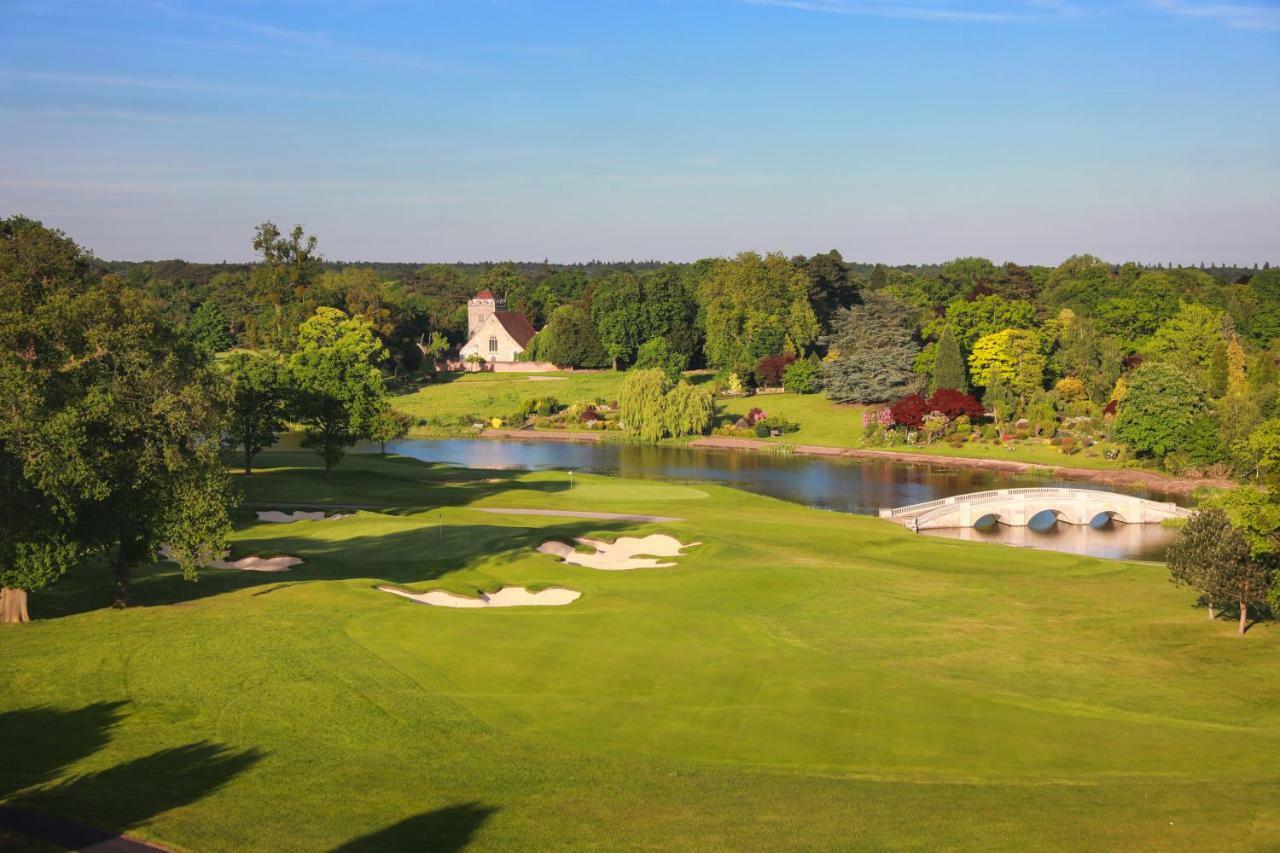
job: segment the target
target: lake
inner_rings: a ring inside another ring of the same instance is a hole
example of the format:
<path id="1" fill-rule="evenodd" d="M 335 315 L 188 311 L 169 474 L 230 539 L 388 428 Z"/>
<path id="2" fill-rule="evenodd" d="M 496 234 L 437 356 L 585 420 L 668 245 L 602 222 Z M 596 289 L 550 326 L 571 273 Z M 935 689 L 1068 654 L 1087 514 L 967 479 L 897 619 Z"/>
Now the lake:
<path id="1" fill-rule="evenodd" d="M 1064 486 L 1115 491 L 1089 482 L 933 464 L 908 464 L 877 460 L 851 460 L 615 443 L 462 439 L 440 440 L 406 439 L 388 443 L 388 451 L 426 461 L 474 468 L 583 471 L 640 479 L 712 482 L 825 510 L 874 515 L 880 508 L 910 504 L 982 490 L 1034 486 Z M 1063 551 L 1107 558 L 1159 560 L 1177 533 L 1157 524 L 1130 525 L 1111 523 L 1096 527 L 1038 521 L 1028 528 L 997 525 L 987 530 L 963 529 L 929 531 L 925 534 Z M 1159 501 L 1185 500 L 1153 490 L 1125 489 L 1129 493 Z M 298 446 L 287 436 L 280 447 Z M 375 449 L 365 444 L 356 451 L 367 452 Z"/>

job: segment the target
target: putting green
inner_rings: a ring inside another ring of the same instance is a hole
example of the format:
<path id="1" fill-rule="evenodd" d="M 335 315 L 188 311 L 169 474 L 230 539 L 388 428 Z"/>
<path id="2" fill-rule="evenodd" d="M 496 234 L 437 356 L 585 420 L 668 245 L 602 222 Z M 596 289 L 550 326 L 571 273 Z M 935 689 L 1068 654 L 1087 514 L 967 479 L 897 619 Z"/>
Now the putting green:
<path id="1" fill-rule="evenodd" d="M 263 475 L 238 479 L 250 503 L 311 506 L 378 505 L 335 524 L 260 524 L 246 511 L 232 552 L 294 553 L 306 561 L 285 576 L 208 571 L 192 586 L 165 565 L 141 573 L 133 610 L 110 612 L 108 570 L 92 565 L 30 603 L 39 623 L 0 632 L 0 797 L 195 850 L 416 850 L 426 847 L 760 849 L 887 848 L 1268 849 L 1280 828 L 1280 681 L 1275 676 L 1280 630 L 1265 622 L 1239 640 L 1226 622 L 1210 623 L 1161 568 L 916 536 L 884 521 L 811 510 L 714 486 L 687 487 L 582 475 L 570 492 L 561 473 L 469 475 L 396 459 L 351 456 L 326 483 L 305 454 L 264 456 Z M 543 541 L 655 533 L 701 542 L 670 568 L 606 573 L 556 561 L 533 550 Z M 375 589 L 381 583 L 471 595 L 508 586 L 581 590 L 571 607 L 428 608 Z M 705 496 L 679 499 L 680 522 L 650 523 L 476 513 L 470 505 L 643 513 L 667 491 Z"/>

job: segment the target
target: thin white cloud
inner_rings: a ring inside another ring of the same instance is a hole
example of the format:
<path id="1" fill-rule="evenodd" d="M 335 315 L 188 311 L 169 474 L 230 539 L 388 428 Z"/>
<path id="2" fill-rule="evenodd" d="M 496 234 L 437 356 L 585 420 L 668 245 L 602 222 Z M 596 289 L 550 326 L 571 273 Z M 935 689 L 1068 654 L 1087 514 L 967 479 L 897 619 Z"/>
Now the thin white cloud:
<path id="1" fill-rule="evenodd" d="M 1024 0 L 992 6 L 961 6 L 941 0 L 742 0 L 751 5 L 782 7 L 803 11 L 852 16 L 891 18 L 928 21 L 982 23 L 1032 23 L 1057 19 L 1078 13 L 1080 8 L 1066 0 Z"/>
<path id="2" fill-rule="evenodd" d="M 331 100 L 353 100 L 355 95 L 320 91 L 262 87 L 228 86 L 180 77 L 138 77 L 92 74 L 50 72 L 26 69 L 0 69 L 0 78 L 45 82 L 100 88 L 118 88 L 168 91 L 241 97 L 253 97 L 257 96 Z"/>
<path id="3" fill-rule="evenodd" d="M 1216 21 L 1230 28 L 1261 31 L 1280 31 L 1280 6 L 1270 6 L 1230 3 L 1187 2 L 1183 0 L 1148 0 L 1147 5 L 1158 11 L 1181 17 Z"/>
<path id="4" fill-rule="evenodd" d="M 181 6 L 168 3 L 157 3 L 152 6 L 156 11 L 174 21 L 200 24 L 215 32 L 232 30 L 273 43 L 289 45 L 320 56 L 326 55 L 369 64 L 382 65 L 429 71 L 441 70 L 439 64 L 417 55 L 383 48 L 373 48 L 337 39 L 328 31 L 295 29 L 237 18 L 194 11 Z"/>

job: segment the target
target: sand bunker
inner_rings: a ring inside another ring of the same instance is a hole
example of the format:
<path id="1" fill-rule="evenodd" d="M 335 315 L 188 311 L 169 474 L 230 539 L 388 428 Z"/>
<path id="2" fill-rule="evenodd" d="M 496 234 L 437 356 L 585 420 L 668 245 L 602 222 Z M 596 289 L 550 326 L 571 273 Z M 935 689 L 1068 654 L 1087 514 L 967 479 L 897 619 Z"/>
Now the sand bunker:
<path id="1" fill-rule="evenodd" d="M 577 544 L 595 549 L 594 553 L 583 553 L 564 543 L 553 540 L 542 544 L 537 550 L 542 553 L 554 555 L 566 562 L 602 570 L 628 570 L 648 568 L 671 567 L 676 563 L 662 562 L 652 557 L 673 557 L 684 556 L 682 550 L 702 544 L 697 542 L 684 545 L 673 537 L 661 534 L 653 534 L 645 537 L 620 537 L 612 543 L 586 538 L 576 538 Z"/>
<path id="2" fill-rule="evenodd" d="M 289 523 L 299 521 L 327 521 L 339 520 L 352 517 L 352 514 L 335 514 L 327 517 L 324 511 L 309 512 L 301 511 L 295 511 L 289 514 L 278 510 L 256 512 L 259 521 L 278 523 Z"/>
<path id="3" fill-rule="evenodd" d="M 282 572 L 304 562 L 300 557 L 282 556 L 271 557 L 249 556 L 235 561 L 229 561 L 224 559 L 210 560 L 204 563 L 205 567 L 221 569 L 262 572 Z M 160 548 L 160 555 L 166 559 L 171 559 L 171 551 L 167 545 Z"/>
<path id="4" fill-rule="evenodd" d="M 578 591 L 556 587 L 530 593 L 525 587 L 504 587 L 496 592 L 488 594 L 480 592 L 478 597 L 461 596 L 440 590 L 418 593 L 387 586 L 380 586 L 376 589 L 432 606 L 459 608 L 511 607 L 524 606 L 557 606 L 566 605 L 578 599 L 582 594 Z"/>

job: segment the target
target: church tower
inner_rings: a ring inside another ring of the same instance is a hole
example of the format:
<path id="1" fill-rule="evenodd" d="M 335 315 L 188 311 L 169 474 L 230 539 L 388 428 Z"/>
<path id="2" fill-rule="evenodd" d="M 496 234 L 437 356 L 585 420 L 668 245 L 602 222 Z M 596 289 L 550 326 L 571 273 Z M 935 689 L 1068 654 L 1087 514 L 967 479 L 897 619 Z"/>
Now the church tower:
<path id="1" fill-rule="evenodd" d="M 497 297 L 488 289 L 483 289 L 468 301 L 468 338 L 473 337 L 486 320 L 496 312 L 506 310 L 505 300 Z"/>

